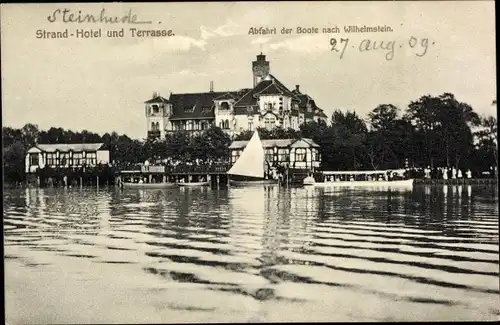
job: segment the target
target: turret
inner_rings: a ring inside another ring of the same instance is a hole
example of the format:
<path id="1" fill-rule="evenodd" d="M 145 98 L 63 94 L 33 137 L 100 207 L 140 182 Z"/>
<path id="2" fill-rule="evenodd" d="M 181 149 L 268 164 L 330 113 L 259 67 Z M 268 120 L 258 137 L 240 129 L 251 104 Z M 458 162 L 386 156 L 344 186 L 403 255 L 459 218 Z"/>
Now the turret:
<path id="1" fill-rule="evenodd" d="M 169 118 L 172 114 L 172 106 L 169 100 L 162 97 L 158 94 L 154 93 L 151 99 L 145 102 L 145 113 L 147 125 L 147 134 L 148 138 L 164 138 L 165 130 Z"/>
<path id="2" fill-rule="evenodd" d="M 252 62 L 253 80 L 253 85 L 254 87 L 267 76 L 270 74 L 270 62 L 266 60 L 266 56 L 261 53 L 260 55 L 257 55 L 257 60 Z"/>

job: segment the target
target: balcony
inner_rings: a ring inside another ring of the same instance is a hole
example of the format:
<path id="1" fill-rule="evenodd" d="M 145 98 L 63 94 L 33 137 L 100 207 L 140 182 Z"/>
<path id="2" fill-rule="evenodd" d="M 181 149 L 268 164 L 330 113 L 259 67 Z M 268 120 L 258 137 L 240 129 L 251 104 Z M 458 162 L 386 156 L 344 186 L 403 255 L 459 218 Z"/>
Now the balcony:
<path id="1" fill-rule="evenodd" d="M 149 139 L 159 138 L 161 137 L 161 133 L 158 129 L 158 131 L 148 131 L 147 135 Z"/>

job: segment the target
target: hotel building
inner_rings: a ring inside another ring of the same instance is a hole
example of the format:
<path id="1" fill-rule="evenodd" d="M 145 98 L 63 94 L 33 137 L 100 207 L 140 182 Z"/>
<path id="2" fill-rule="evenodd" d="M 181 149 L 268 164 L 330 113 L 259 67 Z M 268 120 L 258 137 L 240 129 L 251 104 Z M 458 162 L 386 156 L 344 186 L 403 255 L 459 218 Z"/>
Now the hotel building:
<path id="1" fill-rule="evenodd" d="M 253 81 L 253 87 L 238 90 L 218 92 L 213 91 L 213 82 L 208 92 L 170 94 L 169 99 L 156 95 L 145 103 L 145 111 L 148 138 L 158 138 L 163 139 L 167 133 L 182 130 L 190 131 L 194 133 L 203 131 L 213 125 L 218 126 L 232 136 L 247 130 L 253 130 L 258 127 L 270 129 L 277 127 L 298 129 L 301 124 L 311 121 L 327 121 L 327 117 L 310 96 L 301 92 L 298 84 L 292 92 L 286 86 L 270 73 L 270 62 L 266 60 L 266 56 L 261 53 L 252 63 Z"/>

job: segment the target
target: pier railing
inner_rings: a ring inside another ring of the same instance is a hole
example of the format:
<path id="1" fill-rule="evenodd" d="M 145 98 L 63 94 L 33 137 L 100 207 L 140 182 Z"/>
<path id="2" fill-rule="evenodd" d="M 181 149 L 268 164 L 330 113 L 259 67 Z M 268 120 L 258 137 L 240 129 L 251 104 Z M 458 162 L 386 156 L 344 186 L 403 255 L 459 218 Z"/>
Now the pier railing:
<path id="1" fill-rule="evenodd" d="M 171 174 L 178 174 L 176 175 L 183 174 L 224 174 L 230 169 L 231 165 L 228 163 L 214 163 L 212 164 L 184 165 L 170 166 L 167 167 L 167 172 Z"/>
<path id="2" fill-rule="evenodd" d="M 152 173 L 165 174 L 176 175 L 199 174 L 225 174 L 230 168 L 232 164 L 226 163 L 205 163 L 201 164 L 196 164 L 188 165 L 190 164 L 169 165 L 133 166 L 128 166 L 128 168 L 121 169 L 121 173 Z"/>

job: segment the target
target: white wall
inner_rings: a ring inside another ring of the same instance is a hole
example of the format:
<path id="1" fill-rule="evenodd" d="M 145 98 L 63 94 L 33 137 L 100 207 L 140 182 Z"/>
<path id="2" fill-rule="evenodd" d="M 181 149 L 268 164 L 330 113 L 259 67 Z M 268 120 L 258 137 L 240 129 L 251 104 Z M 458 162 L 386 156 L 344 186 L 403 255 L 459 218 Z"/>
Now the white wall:
<path id="1" fill-rule="evenodd" d="M 103 163 L 108 164 L 110 161 L 110 154 L 108 150 L 98 150 L 97 153 L 97 163 Z"/>
<path id="2" fill-rule="evenodd" d="M 279 103 L 280 105 L 279 98 L 282 96 L 274 95 L 265 95 L 259 97 L 259 105 L 260 111 L 263 115 L 268 109 L 265 108 L 265 104 L 274 104 L 274 107 L 273 112 L 278 115 L 279 107 Z"/>

